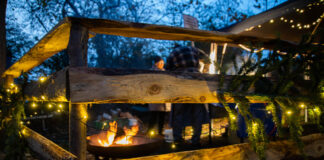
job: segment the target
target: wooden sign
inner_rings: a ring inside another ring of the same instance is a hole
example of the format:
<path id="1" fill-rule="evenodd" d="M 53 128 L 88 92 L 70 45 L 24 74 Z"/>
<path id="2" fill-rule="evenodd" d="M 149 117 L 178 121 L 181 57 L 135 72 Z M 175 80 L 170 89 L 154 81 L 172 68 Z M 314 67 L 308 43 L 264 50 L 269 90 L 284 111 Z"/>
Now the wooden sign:
<path id="1" fill-rule="evenodd" d="M 184 26 L 186 28 L 198 29 L 198 20 L 194 17 L 187 15 L 183 14 Z"/>

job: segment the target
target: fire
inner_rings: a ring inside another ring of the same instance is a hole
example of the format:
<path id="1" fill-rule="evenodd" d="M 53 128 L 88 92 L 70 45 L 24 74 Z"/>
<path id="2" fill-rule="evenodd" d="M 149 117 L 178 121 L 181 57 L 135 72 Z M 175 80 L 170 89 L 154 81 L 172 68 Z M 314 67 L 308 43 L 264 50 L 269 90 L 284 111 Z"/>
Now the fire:
<path id="1" fill-rule="evenodd" d="M 133 143 L 133 139 L 132 137 L 136 135 L 139 129 L 139 126 L 137 125 L 131 127 L 130 129 L 126 127 L 123 128 L 125 135 L 118 137 L 116 137 L 117 129 L 117 122 L 115 121 L 109 123 L 109 130 L 104 132 L 99 133 L 97 136 L 90 138 L 90 142 L 93 144 L 98 145 L 105 147 L 108 147 L 113 144 L 119 144 L 124 145 L 131 144 Z"/>
<path id="2" fill-rule="evenodd" d="M 139 129 L 139 126 L 137 125 L 133 126 L 132 125 L 131 129 L 129 129 L 125 127 L 123 128 L 125 133 L 125 135 L 121 137 L 118 137 L 115 143 L 116 144 L 132 144 L 133 140 L 133 138 L 132 137 L 136 135 Z"/>

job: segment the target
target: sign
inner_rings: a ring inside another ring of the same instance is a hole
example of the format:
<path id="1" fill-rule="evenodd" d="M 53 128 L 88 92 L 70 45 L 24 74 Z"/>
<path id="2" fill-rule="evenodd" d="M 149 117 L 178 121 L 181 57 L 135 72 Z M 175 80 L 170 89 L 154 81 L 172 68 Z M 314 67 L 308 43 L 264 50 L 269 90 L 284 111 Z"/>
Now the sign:
<path id="1" fill-rule="evenodd" d="M 198 20 L 194 17 L 187 15 L 183 14 L 184 26 L 186 28 L 198 29 Z"/>

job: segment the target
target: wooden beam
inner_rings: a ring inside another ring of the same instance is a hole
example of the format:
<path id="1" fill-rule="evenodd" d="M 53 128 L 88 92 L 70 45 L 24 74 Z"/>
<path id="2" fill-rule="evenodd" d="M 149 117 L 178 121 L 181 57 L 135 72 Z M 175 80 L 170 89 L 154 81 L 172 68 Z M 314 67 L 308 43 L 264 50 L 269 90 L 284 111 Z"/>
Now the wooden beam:
<path id="1" fill-rule="evenodd" d="M 35 67 L 39 65 L 47 59 L 49 58 L 58 52 L 66 48 L 68 43 L 70 28 L 70 23 L 66 20 L 68 19 L 65 19 L 59 23 L 48 33 L 32 48 L 21 58 L 8 69 L 6 70 L 2 76 L 7 75 L 12 75 L 16 78 L 19 77 L 22 72 L 26 72 Z"/>
<path id="2" fill-rule="evenodd" d="M 70 103 L 69 108 L 69 139 L 70 151 L 76 155 L 79 160 L 86 160 L 86 126 L 87 106 L 84 104 L 76 104 Z M 89 33 L 88 29 L 76 22 L 73 22 L 71 28 L 68 47 L 67 50 L 69 58 L 70 67 L 87 67 L 87 54 Z"/>
<path id="3" fill-rule="evenodd" d="M 132 158 L 127 160 L 170 160 L 197 159 L 214 160 L 212 159 L 223 160 L 228 160 L 232 159 L 239 160 L 253 160 L 258 159 L 257 154 L 253 151 L 248 143 L 232 145 L 222 147 L 207 149 L 203 149 L 190 151 L 170 153 L 166 154 L 158 155 L 143 157 Z M 286 140 L 281 141 L 270 142 L 265 152 L 266 159 L 276 160 L 283 159 L 295 159 L 297 155 L 297 157 L 303 160 L 303 158 L 294 142 Z M 306 156 L 312 159 L 322 159 L 324 156 L 324 134 L 313 134 L 311 135 L 305 136 L 301 138 L 305 145 L 304 150 Z"/>
<path id="4" fill-rule="evenodd" d="M 92 68 L 78 67 L 78 68 L 69 68 L 70 89 L 71 99 L 72 103 L 148 103 L 218 103 L 219 101 L 216 95 L 227 88 L 233 76 L 229 76 L 225 77 L 224 87 L 220 87 L 220 77 L 217 75 L 212 75 L 196 73 L 185 73 L 153 71 L 106 69 Z M 261 103 L 266 102 L 267 98 L 262 96 L 246 96 L 252 103 Z M 229 96 L 226 97 L 227 102 L 234 102 L 233 98 Z M 249 93 L 254 94 L 254 88 L 250 88 Z"/>
<path id="5" fill-rule="evenodd" d="M 169 26 L 139 23 L 128 22 L 100 19 L 75 18 L 67 17 L 59 23 L 48 33 L 33 47 L 20 59 L 15 63 L 0 76 L 4 77 L 6 75 L 12 75 L 16 78 L 19 77 L 22 72 L 26 72 L 42 63 L 47 59 L 59 52 L 67 48 L 70 38 L 71 23 L 76 23 L 85 27 L 89 30 L 89 37 L 91 38 L 96 33 L 128 37 L 149 38 L 164 40 L 184 40 L 208 42 L 229 43 L 237 44 L 247 42 L 258 44 L 262 42 L 266 48 L 269 47 L 273 47 L 273 44 L 277 44 L 278 40 L 273 43 L 272 39 L 260 37 L 256 38 L 252 36 L 238 35 L 230 34 L 223 32 L 201 30 Z M 286 45 L 291 45 L 288 43 L 282 42 Z"/>
<path id="6" fill-rule="evenodd" d="M 67 86 L 68 84 L 66 75 L 68 70 L 66 67 L 65 69 L 61 70 L 46 78 L 45 82 L 41 82 L 37 81 L 29 83 L 24 90 L 25 97 L 27 100 L 34 101 L 50 101 L 63 102 L 67 102 L 68 100 L 68 95 Z M 41 99 L 43 95 L 45 99 Z"/>
<path id="7" fill-rule="evenodd" d="M 24 127 L 22 131 L 23 134 L 25 139 L 26 139 L 28 146 L 31 150 L 37 153 L 41 158 L 46 159 L 53 159 L 68 160 L 72 160 L 77 159 L 77 157 L 71 153 L 62 148 L 50 140 L 44 137 L 31 129 L 27 127 Z"/>

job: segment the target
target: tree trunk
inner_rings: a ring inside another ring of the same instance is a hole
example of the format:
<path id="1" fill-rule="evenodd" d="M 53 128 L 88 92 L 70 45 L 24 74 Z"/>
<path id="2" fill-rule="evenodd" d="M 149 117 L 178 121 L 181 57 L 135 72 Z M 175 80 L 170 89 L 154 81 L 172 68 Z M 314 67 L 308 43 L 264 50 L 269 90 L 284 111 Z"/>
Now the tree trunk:
<path id="1" fill-rule="evenodd" d="M 1 0 L 0 3 L 0 75 L 5 71 L 6 65 L 6 39 L 5 18 L 6 12 L 7 0 Z"/>

